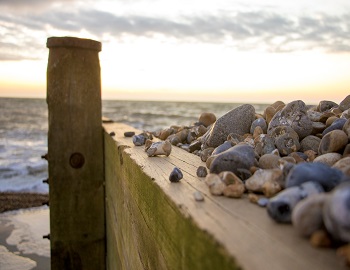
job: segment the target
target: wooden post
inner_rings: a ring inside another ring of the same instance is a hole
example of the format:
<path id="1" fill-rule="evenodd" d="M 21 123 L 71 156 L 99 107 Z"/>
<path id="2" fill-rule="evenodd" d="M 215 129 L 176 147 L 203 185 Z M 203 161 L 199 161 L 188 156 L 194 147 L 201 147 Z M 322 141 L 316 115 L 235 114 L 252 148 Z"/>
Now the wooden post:
<path id="1" fill-rule="evenodd" d="M 48 149 L 49 175 L 51 262 L 51 270 L 74 269 L 106 269 L 105 256 L 105 201 L 104 178 L 103 140 L 101 109 L 101 90 L 100 67 L 98 54 L 101 49 L 101 43 L 93 40 L 70 37 L 52 37 L 47 40 L 49 55 L 47 73 L 47 101 L 49 113 Z"/>

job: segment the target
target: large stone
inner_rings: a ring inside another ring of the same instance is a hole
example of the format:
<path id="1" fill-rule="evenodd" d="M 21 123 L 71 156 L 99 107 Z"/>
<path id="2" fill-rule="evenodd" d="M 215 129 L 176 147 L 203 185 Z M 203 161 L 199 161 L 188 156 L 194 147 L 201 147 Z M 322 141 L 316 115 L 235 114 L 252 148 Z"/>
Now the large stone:
<path id="1" fill-rule="evenodd" d="M 324 154 L 334 152 L 338 152 L 345 148 L 345 147 L 348 143 L 348 137 L 344 131 L 340 130 L 333 130 L 328 133 L 324 136 L 323 137 L 320 143 L 318 151 L 319 154 Z"/>
<path id="2" fill-rule="evenodd" d="M 288 104 L 280 111 L 275 114 L 268 126 L 268 131 L 278 126 L 290 126 L 298 135 L 300 139 L 302 139 L 311 134 L 312 130 L 312 122 L 307 114 L 307 108 L 304 102 L 300 100 L 292 102 Z"/>
<path id="3" fill-rule="evenodd" d="M 286 187 L 300 186 L 302 183 L 309 182 L 317 182 L 323 187 L 326 192 L 331 190 L 345 179 L 345 175 L 339 170 L 331 167 L 323 163 L 316 162 L 314 163 L 310 163 L 304 162 L 306 163 L 300 163 L 296 165 L 292 168 L 287 176 L 286 181 Z"/>
<path id="4" fill-rule="evenodd" d="M 217 120 L 203 137 L 203 144 L 204 148 L 211 147 L 216 147 L 223 143 L 227 138 L 230 133 L 235 133 L 241 135 L 249 133 L 251 125 L 255 118 L 255 109 L 252 105 L 246 104 L 238 107 L 230 111 L 218 119 Z"/>
<path id="5" fill-rule="evenodd" d="M 251 146 L 244 144 L 233 146 L 233 147 L 221 153 L 214 158 L 210 165 L 210 173 L 215 173 L 217 174 L 224 171 L 230 171 L 234 173 L 240 177 L 245 170 L 249 170 L 255 163 L 255 154 L 253 149 Z"/>

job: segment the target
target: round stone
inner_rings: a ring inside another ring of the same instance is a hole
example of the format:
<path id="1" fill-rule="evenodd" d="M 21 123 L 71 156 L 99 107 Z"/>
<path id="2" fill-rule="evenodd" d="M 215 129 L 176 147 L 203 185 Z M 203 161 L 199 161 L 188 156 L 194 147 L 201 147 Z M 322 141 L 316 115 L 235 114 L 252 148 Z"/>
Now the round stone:
<path id="1" fill-rule="evenodd" d="M 324 154 L 334 152 L 338 152 L 345 148 L 345 147 L 348 143 L 348 137 L 344 131 L 340 130 L 333 130 L 328 133 L 324 136 L 323 137 L 320 143 L 318 151 L 319 154 Z"/>
<path id="2" fill-rule="evenodd" d="M 202 123 L 205 127 L 207 127 L 214 123 L 216 121 L 216 117 L 215 114 L 207 112 L 205 112 L 201 114 L 199 118 L 198 122 Z"/>

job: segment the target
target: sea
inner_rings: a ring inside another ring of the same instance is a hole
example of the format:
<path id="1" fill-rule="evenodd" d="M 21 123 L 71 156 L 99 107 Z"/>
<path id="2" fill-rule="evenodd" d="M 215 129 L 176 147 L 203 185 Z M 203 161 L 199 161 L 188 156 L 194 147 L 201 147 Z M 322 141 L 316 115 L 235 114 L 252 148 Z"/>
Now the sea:
<path id="1" fill-rule="evenodd" d="M 41 157 L 47 153 L 48 112 L 46 99 L 4 98 L 0 98 L 0 192 L 4 192 L 8 191 L 19 192 L 48 193 L 48 185 L 42 182 L 48 178 L 48 165 L 46 160 Z M 174 125 L 189 125 L 197 121 L 201 113 L 206 112 L 214 113 L 217 118 L 242 104 L 239 103 L 183 102 L 161 101 L 138 101 L 116 100 L 102 100 L 102 115 L 113 120 L 115 122 L 122 122 L 141 130 L 156 131 Z M 255 108 L 257 113 L 261 113 L 267 105 L 263 104 L 252 104 Z"/>

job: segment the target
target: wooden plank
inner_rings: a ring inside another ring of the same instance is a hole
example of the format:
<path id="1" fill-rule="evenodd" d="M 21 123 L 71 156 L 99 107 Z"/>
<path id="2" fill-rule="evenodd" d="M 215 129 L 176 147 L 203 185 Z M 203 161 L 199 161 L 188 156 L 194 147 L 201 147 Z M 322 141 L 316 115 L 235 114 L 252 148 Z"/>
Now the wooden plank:
<path id="1" fill-rule="evenodd" d="M 101 44 L 95 41 L 83 39 L 66 37 L 62 38 L 49 38 L 47 44 L 50 49 L 47 71 L 47 99 L 49 115 L 48 150 L 49 173 L 50 222 L 51 258 L 51 269 L 105 269 L 105 211 L 103 145 L 103 137 L 101 115 L 101 92 L 100 69 L 98 53 L 101 49 Z"/>
<path id="2" fill-rule="evenodd" d="M 107 256 L 111 266 L 114 257 L 119 256 L 121 269 L 288 269 L 345 269 L 337 259 L 333 249 L 314 249 L 307 240 L 300 237 L 291 225 L 277 224 L 268 217 L 265 209 L 250 203 L 246 197 L 239 199 L 212 196 L 203 180 L 195 175 L 197 167 L 204 164 L 198 157 L 174 146 L 170 157 L 147 157 L 143 147 L 134 147 L 131 138 L 125 138 L 122 133 L 134 129 L 123 124 L 104 124 L 106 153 L 107 225 L 107 233 L 110 243 L 115 242 L 113 249 L 107 244 Z M 167 179 L 174 166 L 180 167 L 185 177 L 178 183 L 172 183 Z M 196 202 L 192 194 L 196 191 L 201 191 L 205 198 L 204 202 Z M 116 135 L 112 137 L 107 134 L 113 131 Z"/>

